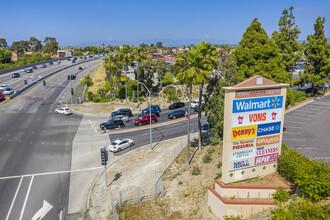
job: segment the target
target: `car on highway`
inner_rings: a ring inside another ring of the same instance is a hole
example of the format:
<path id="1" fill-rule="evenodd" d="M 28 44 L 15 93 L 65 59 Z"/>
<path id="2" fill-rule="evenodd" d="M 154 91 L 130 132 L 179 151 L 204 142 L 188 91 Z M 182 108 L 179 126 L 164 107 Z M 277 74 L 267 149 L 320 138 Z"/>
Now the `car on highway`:
<path id="1" fill-rule="evenodd" d="M 161 112 L 161 108 L 157 105 L 151 105 L 152 112 L 155 111 L 159 112 L 157 113 Z M 149 113 L 149 105 L 148 107 L 142 110 L 143 115 L 144 114 L 146 113 L 143 113 L 144 111 L 148 111 Z"/>
<path id="2" fill-rule="evenodd" d="M 5 95 L 9 95 L 13 93 L 15 91 L 11 88 L 8 87 L 4 89 L 2 93 Z"/>
<path id="3" fill-rule="evenodd" d="M 155 116 L 160 117 L 159 111 L 156 109 L 151 109 L 151 113 L 157 115 Z M 145 115 L 145 114 L 149 114 L 149 108 L 142 110 L 142 114 Z"/>
<path id="4" fill-rule="evenodd" d="M 120 109 L 116 111 L 114 111 L 111 113 L 111 117 L 118 115 L 125 115 L 129 117 L 133 116 L 132 111 L 129 109 Z"/>
<path id="5" fill-rule="evenodd" d="M 2 91 L 7 88 L 8 88 L 8 85 L 0 85 L 0 91 Z"/>
<path id="6" fill-rule="evenodd" d="M 3 93 L 1 91 L 0 93 L 0 101 L 2 101 L 5 97 Z"/>
<path id="7" fill-rule="evenodd" d="M 51 61 L 48 63 L 51 65 L 53 65 L 53 62 Z"/>
<path id="8" fill-rule="evenodd" d="M 185 103 L 181 102 L 176 102 L 174 103 L 168 107 L 170 108 L 168 109 L 173 110 L 179 108 L 185 107 Z"/>
<path id="9" fill-rule="evenodd" d="M 28 69 L 25 68 L 21 69 L 21 72 L 26 72 L 26 70 Z"/>
<path id="10" fill-rule="evenodd" d="M 60 62 L 62 61 L 57 61 L 58 64 L 62 63 Z"/>
<path id="11" fill-rule="evenodd" d="M 108 149 L 110 150 L 108 151 L 115 152 L 119 152 L 124 149 L 132 146 L 135 144 L 133 140 L 125 138 L 126 139 L 118 139 L 114 141 L 110 144 L 109 145 Z"/>
<path id="12" fill-rule="evenodd" d="M 70 57 L 69 59 L 68 57 L 67 61 L 71 61 Z"/>
<path id="13" fill-rule="evenodd" d="M 46 64 L 42 64 L 41 67 L 42 68 L 46 68 L 47 67 Z"/>
<path id="14" fill-rule="evenodd" d="M 168 118 L 171 119 L 175 119 L 180 117 L 184 117 L 185 115 L 185 110 L 177 110 L 173 111 L 174 112 L 168 114 Z"/>
<path id="15" fill-rule="evenodd" d="M 144 115 L 139 115 L 139 117 L 138 118 L 134 120 L 134 124 L 137 125 L 142 126 L 142 125 L 150 123 L 150 115 L 148 114 Z M 151 114 L 151 122 L 154 123 L 158 121 L 157 118 L 158 117 L 154 114 Z"/>
<path id="16" fill-rule="evenodd" d="M 18 73 L 13 73 L 12 76 L 12 78 L 16 78 L 20 77 L 20 74 Z"/>
<path id="17" fill-rule="evenodd" d="M 33 71 L 33 69 L 31 68 L 28 69 L 27 68 L 25 72 L 28 73 L 32 73 Z"/>
<path id="18" fill-rule="evenodd" d="M 199 105 L 199 100 L 193 100 L 191 103 L 191 108 L 194 108 Z"/>
<path id="19" fill-rule="evenodd" d="M 37 69 L 37 66 L 32 66 L 33 69 Z"/>
<path id="20" fill-rule="evenodd" d="M 67 79 L 69 80 L 72 79 L 70 80 L 75 80 L 76 79 L 76 75 L 74 74 L 70 74 L 72 75 L 68 75 Z"/>
<path id="21" fill-rule="evenodd" d="M 61 107 L 63 108 L 59 108 L 55 110 L 56 113 L 60 114 L 69 115 L 74 113 L 67 107 Z"/>
<path id="22" fill-rule="evenodd" d="M 113 117 L 112 118 L 116 120 L 116 119 L 121 120 L 124 122 L 129 122 L 129 120 L 128 116 L 124 115 L 117 115 Z"/>
<path id="23" fill-rule="evenodd" d="M 102 130 L 114 128 L 118 128 L 123 127 L 125 126 L 123 121 L 119 119 L 112 119 L 114 118 L 110 119 L 107 121 L 100 124 L 101 131 Z"/>
<path id="24" fill-rule="evenodd" d="M 81 67 L 77 68 L 80 70 L 83 70 L 83 68 Z"/>

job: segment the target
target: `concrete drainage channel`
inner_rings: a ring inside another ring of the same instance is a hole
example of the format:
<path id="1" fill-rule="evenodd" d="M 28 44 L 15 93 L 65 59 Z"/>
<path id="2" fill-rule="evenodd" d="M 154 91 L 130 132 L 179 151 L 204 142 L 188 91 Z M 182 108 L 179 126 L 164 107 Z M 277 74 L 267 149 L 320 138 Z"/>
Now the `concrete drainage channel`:
<path id="1" fill-rule="evenodd" d="M 44 80 L 57 73 L 70 68 L 77 65 L 81 65 L 81 64 L 95 60 L 99 59 L 98 58 L 94 58 L 94 59 L 77 63 L 73 65 L 65 67 L 61 69 L 51 73 L 37 80 L 26 86 L 20 90 L 16 90 L 16 92 L 12 95 L 8 97 L 6 98 L 10 100 L 12 100 L 13 99 L 24 92 L 25 91 L 34 86 L 38 84 Z"/>

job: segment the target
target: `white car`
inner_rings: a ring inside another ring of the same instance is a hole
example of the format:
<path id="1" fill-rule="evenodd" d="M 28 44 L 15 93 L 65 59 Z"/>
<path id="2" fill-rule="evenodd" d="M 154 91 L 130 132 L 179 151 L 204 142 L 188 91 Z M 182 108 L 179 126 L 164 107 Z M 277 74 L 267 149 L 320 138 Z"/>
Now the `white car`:
<path id="1" fill-rule="evenodd" d="M 122 115 L 116 115 L 118 116 L 114 116 L 113 119 L 118 120 L 122 120 L 124 122 L 129 122 L 129 120 L 128 116 Z"/>
<path id="2" fill-rule="evenodd" d="M 8 88 L 8 85 L 0 85 L 0 91 L 4 90 L 4 89 Z"/>
<path id="3" fill-rule="evenodd" d="M 54 111 L 59 114 L 70 115 L 68 114 L 73 114 L 71 110 L 69 108 L 65 107 L 57 109 Z"/>
<path id="4" fill-rule="evenodd" d="M 11 88 L 7 87 L 8 88 L 3 89 L 3 94 L 5 95 L 9 95 L 13 93 L 15 91 Z"/>
<path id="5" fill-rule="evenodd" d="M 26 68 L 22 68 L 24 69 L 21 69 L 21 72 L 26 72 Z"/>
<path id="6" fill-rule="evenodd" d="M 133 146 L 135 144 L 133 140 L 125 138 L 126 139 L 118 139 L 114 141 L 110 144 L 109 145 L 108 149 L 110 150 L 108 151 L 114 152 L 118 152 L 126 148 Z"/>
<path id="7" fill-rule="evenodd" d="M 199 100 L 193 100 L 191 103 L 191 108 L 195 108 L 195 107 L 199 106 Z"/>

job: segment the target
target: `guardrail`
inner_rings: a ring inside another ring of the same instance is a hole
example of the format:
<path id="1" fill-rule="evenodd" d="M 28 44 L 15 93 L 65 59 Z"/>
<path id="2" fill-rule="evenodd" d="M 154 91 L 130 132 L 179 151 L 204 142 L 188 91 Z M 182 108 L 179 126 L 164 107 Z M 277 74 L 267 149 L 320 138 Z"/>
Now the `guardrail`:
<path id="1" fill-rule="evenodd" d="M 15 93 L 10 96 L 9 97 L 10 100 L 14 99 L 16 97 L 21 94 L 28 89 L 41 82 L 51 76 L 59 72 L 72 67 L 78 65 L 82 64 L 83 63 L 89 62 L 93 60 L 97 60 L 99 57 L 98 58 L 94 58 L 89 60 L 74 64 L 75 65 L 68 66 L 51 73 L 39 79 L 24 87 L 20 90 L 16 90 Z"/>

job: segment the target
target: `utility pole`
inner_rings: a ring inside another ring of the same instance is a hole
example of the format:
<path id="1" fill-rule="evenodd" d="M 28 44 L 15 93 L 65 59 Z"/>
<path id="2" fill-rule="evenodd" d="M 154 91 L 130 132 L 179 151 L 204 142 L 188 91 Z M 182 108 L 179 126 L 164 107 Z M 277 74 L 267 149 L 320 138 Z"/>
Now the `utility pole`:
<path id="1" fill-rule="evenodd" d="M 137 83 L 138 81 L 137 88 L 137 92 L 138 106 L 139 112 L 141 110 L 140 107 L 139 94 L 139 71 L 137 71 Z"/>
<path id="2" fill-rule="evenodd" d="M 149 115 L 150 119 L 149 117 L 150 127 L 150 151 L 152 151 L 152 119 L 151 114 L 152 116 L 151 109 L 151 95 L 150 91 L 144 83 L 140 82 L 138 82 L 138 84 L 142 84 L 145 87 L 149 94 Z"/>

